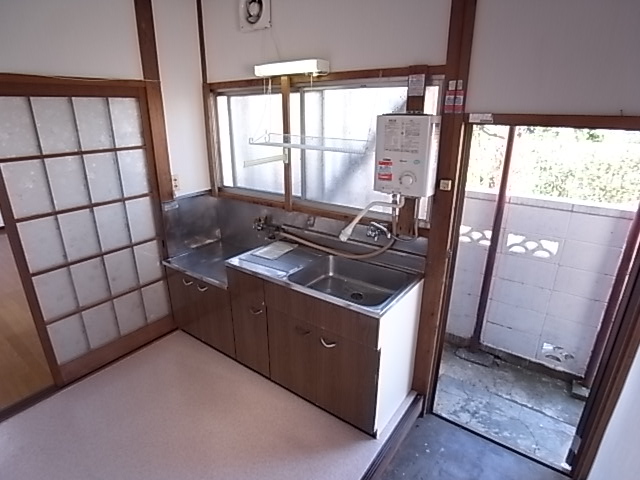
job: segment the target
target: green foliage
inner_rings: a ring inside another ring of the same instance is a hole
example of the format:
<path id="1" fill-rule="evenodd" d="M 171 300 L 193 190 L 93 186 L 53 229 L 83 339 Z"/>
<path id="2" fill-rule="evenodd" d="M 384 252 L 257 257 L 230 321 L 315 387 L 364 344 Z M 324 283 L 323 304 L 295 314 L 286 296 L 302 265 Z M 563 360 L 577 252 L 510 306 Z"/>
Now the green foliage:
<path id="1" fill-rule="evenodd" d="M 602 130 L 537 127 L 518 127 L 515 140 L 509 182 L 509 194 L 524 196 L 532 195 L 562 198 L 570 200 L 614 204 L 632 204 L 640 198 L 640 132 L 625 132 Z M 467 182 L 468 188 L 478 187 L 497 190 L 500 180 L 508 128 L 503 126 L 484 125 L 474 127 L 473 140 Z"/>

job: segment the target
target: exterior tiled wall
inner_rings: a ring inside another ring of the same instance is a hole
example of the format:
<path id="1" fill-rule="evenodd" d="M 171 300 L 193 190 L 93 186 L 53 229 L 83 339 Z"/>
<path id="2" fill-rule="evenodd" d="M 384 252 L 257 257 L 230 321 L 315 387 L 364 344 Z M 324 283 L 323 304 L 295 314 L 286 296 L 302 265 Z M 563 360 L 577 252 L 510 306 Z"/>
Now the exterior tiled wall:
<path id="1" fill-rule="evenodd" d="M 575 204 L 547 199 L 512 197 L 507 202 L 482 338 L 486 345 L 578 375 L 584 374 L 614 278 L 634 211 Z M 474 326 L 496 199 L 496 194 L 469 191 L 466 196 L 447 332 L 462 337 L 471 337 Z"/>

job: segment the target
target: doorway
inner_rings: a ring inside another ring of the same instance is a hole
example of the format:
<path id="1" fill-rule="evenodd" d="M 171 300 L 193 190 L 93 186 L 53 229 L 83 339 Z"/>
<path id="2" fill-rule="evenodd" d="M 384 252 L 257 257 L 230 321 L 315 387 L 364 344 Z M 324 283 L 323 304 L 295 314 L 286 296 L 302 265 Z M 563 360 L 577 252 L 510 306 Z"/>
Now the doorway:
<path id="1" fill-rule="evenodd" d="M 436 392 L 434 413 L 559 470 L 571 470 L 566 461 L 604 345 L 623 283 L 627 275 L 638 233 L 636 215 L 640 185 L 640 132 L 616 130 L 493 125 L 474 125 L 457 257 L 443 353 Z"/>
<path id="2" fill-rule="evenodd" d="M 22 285 L 11 247 L 4 226 L 4 221 L 0 213 L 0 412 L 52 386 L 53 380 L 36 329 Z"/>

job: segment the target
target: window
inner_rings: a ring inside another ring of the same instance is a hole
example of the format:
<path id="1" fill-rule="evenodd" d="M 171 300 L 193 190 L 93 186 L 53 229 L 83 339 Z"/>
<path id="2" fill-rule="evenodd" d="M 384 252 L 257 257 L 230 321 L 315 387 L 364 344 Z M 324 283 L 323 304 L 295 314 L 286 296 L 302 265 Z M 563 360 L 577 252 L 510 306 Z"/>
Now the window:
<path id="1" fill-rule="evenodd" d="M 285 178 L 284 161 L 287 149 L 280 146 L 285 139 L 283 133 L 282 95 L 266 89 L 259 91 L 240 90 L 216 94 L 215 101 L 218 124 L 221 187 L 238 189 L 255 196 L 275 195 L 283 199 L 285 183 L 290 180 L 293 204 L 313 202 L 315 207 L 332 210 L 359 209 L 376 200 L 389 200 L 390 195 L 373 191 L 375 142 L 377 116 L 386 113 L 401 113 L 406 111 L 407 99 L 407 77 L 398 77 L 344 82 L 340 84 L 330 82 L 292 85 L 290 97 L 290 143 L 316 144 L 321 142 L 326 149 L 290 148 L 291 179 Z M 440 88 L 438 80 L 425 88 L 425 113 L 436 114 L 438 109 Z"/>

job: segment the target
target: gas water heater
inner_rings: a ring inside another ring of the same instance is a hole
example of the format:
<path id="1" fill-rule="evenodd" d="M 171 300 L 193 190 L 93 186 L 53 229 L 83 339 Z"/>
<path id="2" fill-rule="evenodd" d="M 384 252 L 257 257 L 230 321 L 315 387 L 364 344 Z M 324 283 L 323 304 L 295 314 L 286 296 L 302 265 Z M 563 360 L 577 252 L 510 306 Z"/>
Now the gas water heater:
<path id="1" fill-rule="evenodd" d="M 436 171 L 441 117 L 433 115 L 407 114 L 390 114 L 378 116 L 377 121 L 374 190 L 390 194 L 394 193 L 409 197 L 431 197 L 435 191 Z"/>

